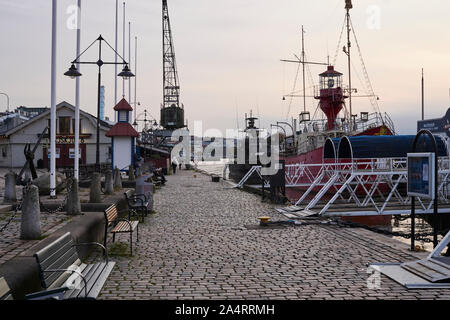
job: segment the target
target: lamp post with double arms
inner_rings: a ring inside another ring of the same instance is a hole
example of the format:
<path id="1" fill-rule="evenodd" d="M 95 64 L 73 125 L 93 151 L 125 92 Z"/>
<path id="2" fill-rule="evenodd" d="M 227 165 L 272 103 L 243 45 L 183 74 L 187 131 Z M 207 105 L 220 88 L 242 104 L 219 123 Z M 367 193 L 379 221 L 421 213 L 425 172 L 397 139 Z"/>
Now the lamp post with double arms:
<path id="1" fill-rule="evenodd" d="M 71 62 L 72 64 L 68 71 L 63 74 L 74 79 L 83 75 L 76 68 L 75 64 L 94 64 L 98 66 L 98 88 L 97 111 L 97 120 L 96 155 L 96 171 L 100 173 L 100 105 L 101 97 L 100 99 L 101 83 L 101 67 L 104 65 L 125 65 L 122 71 L 117 75 L 125 80 L 127 80 L 135 75 L 128 69 L 128 64 L 123 57 L 122 58 L 113 47 L 100 35 L 95 41 L 91 43 L 88 48 L 83 51 L 75 60 Z M 102 60 L 102 43 L 105 42 L 110 49 L 113 50 L 116 55 L 122 59 L 122 62 L 106 62 Z M 97 61 L 79 61 L 82 55 L 93 46 L 97 41 L 99 44 L 99 56 Z"/>
<path id="2" fill-rule="evenodd" d="M 270 125 L 272 129 L 272 127 L 277 127 L 282 129 L 283 130 L 285 135 L 284 142 L 284 152 L 288 151 L 287 150 L 287 146 L 286 142 L 287 140 L 287 134 L 285 129 L 281 126 L 277 124 L 277 125 L 272 124 Z"/>
<path id="3" fill-rule="evenodd" d="M 282 124 L 286 125 L 290 127 L 292 131 L 294 143 L 294 149 L 296 146 L 296 134 L 294 129 L 292 125 L 287 122 L 277 122 L 277 125 Z"/>

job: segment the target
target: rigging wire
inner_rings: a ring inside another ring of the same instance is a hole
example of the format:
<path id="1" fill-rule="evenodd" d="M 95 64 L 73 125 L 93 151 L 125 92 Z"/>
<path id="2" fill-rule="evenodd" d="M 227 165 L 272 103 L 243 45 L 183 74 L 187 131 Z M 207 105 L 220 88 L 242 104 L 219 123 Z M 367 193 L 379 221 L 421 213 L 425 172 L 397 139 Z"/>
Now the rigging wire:
<path id="1" fill-rule="evenodd" d="M 301 64 L 299 62 L 298 66 L 294 82 L 292 91 L 294 91 L 295 90 L 298 78 Z M 287 121 L 289 117 L 293 100 L 293 98 L 291 95 L 288 106 L 288 110 L 286 114 L 285 120 Z"/>
<path id="2" fill-rule="evenodd" d="M 311 96 L 314 96 L 314 89 L 316 85 L 312 76 L 310 65 L 308 64 L 306 68 L 307 70 L 308 81 L 310 82 L 311 86 L 312 87 L 308 87 L 313 89 L 312 92 Z M 314 104 L 315 98 L 313 97 L 311 98 L 312 108 L 314 108 Z M 305 53 L 305 60 L 306 58 L 307 60 L 306 56 L 307 57 Z"/>
<path id="3" fill-rule="evenodd" d="M 332 65 L 336 65 L 336 63 L 338 56 L 339 51 L 340 53 L 342 38 L 346 23 L 346 18 L 345 16 L 344 21 L 341 30 L 338 43 L 335 54 L 334 56 Z"/>
<path id="4" fill-rule="evenodd" d="M 365 64 L 363 59 L 362 52 L 357 39 L 352 22 L 350 18 L 350 23 L 352 31 L 358 50 L 360 61 L 362 65 L 363 70 L 363 74 L 364 74 L 369 95 L 373 97 L 369 99 L 373 107 L 378 114 L 381 114 L 380 108 L 379 108 L 376 96 L 373 89 Z"/>

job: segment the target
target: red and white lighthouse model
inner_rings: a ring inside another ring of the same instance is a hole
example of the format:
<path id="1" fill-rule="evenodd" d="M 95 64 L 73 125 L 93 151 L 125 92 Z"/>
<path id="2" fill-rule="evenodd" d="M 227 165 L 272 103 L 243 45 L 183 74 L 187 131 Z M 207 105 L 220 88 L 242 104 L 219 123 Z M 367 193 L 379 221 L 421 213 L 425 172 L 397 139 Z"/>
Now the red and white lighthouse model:
<path id="1" fill-rule="evenodd" d="M 117 113 L 118 122 L 105 135 L 112 138 L 112 166 L 113 170 L 116 166 L 119 170 L 128 170 L 129 166 L 134 164 L 135 140 L 139 135 L 137 131 L 130 125 L 130 112 L 134 110 L 124 98 L 113 108 Z"/>
<path id="2" fill-rule="evenodd" d="M 342 82 L 342 73 L 335 71 L 333 66 L 328 66 L 327 71 L 320 74 L 320 95 L 314 98 L 320 100 L 319 104 L 321 109 L 325 114 L 328 120 L 328 130 L 333 130 L 336 126 L 336 118 L 339 113 L 343 108 L 345 102 L 344 99 L 348 97 L 343 95 Z"/>

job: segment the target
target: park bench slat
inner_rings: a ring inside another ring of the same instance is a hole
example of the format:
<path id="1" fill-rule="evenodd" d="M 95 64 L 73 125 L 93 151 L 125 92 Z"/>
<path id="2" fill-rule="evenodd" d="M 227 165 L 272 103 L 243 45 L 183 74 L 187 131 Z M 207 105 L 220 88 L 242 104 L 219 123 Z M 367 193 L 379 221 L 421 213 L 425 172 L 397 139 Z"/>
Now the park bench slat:
<path id="1" fill-rule="evenodd" d="M 115 233 L 119 233 L 130 232 L 130 224 L 127 222 L 123 221 L 119 221 L 117 225 L 115 226 L 111 232 Z M 138 224 L 138 222 L 136 221 L 130 221 L 131 225 L 131 230 L 135 230 Z"/>
<path id="2" fill-rule="evenodd" d="M 52 289 L 59 288 L 63 289 L 64 284 L 74 272 L 65 271 L 49 272 L 52 270 L 58 270 L 67 269 L 72 266 L 78 267 L 76 268 L 85 278 L 87 285 L 85 289 L 85 283 L 81 278 L 80 289 L 75 289 L 67 290 L 64 295 L 64 298 L 71 297 L 76 297 L 84 296 L 87 291 L 88 297 L 96 298 L 115 264 L 115 262 L 109 262 L 107 258 L 107 252 L 105 252 L 106 261 L 101 263 L 85 265 L 81 263 L 75 246 L 86 245 L 102 245 L 94 243 L 84 244 L 75 244 L 70 233 L 67 233 L 53 242 L 46 247 L 39 251 L 34 255 L 39 267 L 41 281 L 43 289 Z M 42 297 L 47 295 L 47 291 L 30 296 L 30 299 Z"/>
<path id="3" fill-rule="evenodd" d="M 73 242 L 71 238 L 70 233 L 67 233 L 52 243 L 51 243 L 39 251 L 35 253 L 35 255 L 39 262 L 41 263 L 43 262 L 54 254 L 61 251 L 62 248 L 66 247 L 70 247 Z"/>
<path id="4" fill-rule="evenodd" d="M 130 233 L 130 251 L 132 255 L 132 235 L 135 229 L 137 230 L 137 241 L 139 241 L 139 231 L 138 229 L 139 221 L 132 221 L 124 219 L 119 219 L 118 212 L 117 208 L 115 204 L 113 204 L 104 211 L 105 221 L 105 228 L 104 245 L 106 248 L 107 238 L 107 234 L 112 232 L 113 236 L 113 243 L 115 240 L 115 233 Z M 130 213 L 129 216 L 130 219 Z"/>
<path id="5" fill-rule="evenodd" d="M 103 263 L 98 263 L 86 266 L 82 272 L 82 273 L 85 277 L 88 285 L 88 296 L 90 296 L 90 292 L 99 278 L 99 277 L 107 265 L 106 263 L 102 262 Z M 79 297 L 84 295 L 84 282 L 81 282 L 81 288 L 76 290 L 73 290 L 69 292 L 65 295 L 65 298 L 74 298 Z"/>
<path id="6" fill-rule="evenodd" d="M 42 270 L 66 269 L 73 265 L 79 265 L 81 261 L 79 260 L 78 255 L 75 248 L 72 247 L 69 252 L 61 257 L 61 259 L 56 259 L 52 264 L 47 267 L 43 268 Z M 64 278 L 64 272 L 56 272 L 48 273 L 46 272 L 42 275 L 45 282 L 45 288 L 51 288 L 51 284 L 55 283 L 56 287 L 60 285 L 59 281 L 55 281 L 60 277 Z M 62 282 L 65 279 L 61 279 Z"/>
<path id="7" fill-rule="evenodd" d="M 110 223 L 114 221 L 118 216 L 117 206 L 113 206 L 111 207 L 110 207 L 106 210 L 106 214 L 108 223 Z"/>
<path id="8" fill-rule="evenodd" d="M 48 256 L 45 260 L 41 260 L 41 266 L 46 269 L 50 268 L 56 263 L 62 262 L 65 260 L 70 260 L 75 255 L 77 255 L 76 248 L 73 247 L 73 243 L 68 243 L 65 246 L 60 248 L 60 249 L 50 256 Z M 77 260 L 75 259 L 72 261 L 74 262 Z"/>

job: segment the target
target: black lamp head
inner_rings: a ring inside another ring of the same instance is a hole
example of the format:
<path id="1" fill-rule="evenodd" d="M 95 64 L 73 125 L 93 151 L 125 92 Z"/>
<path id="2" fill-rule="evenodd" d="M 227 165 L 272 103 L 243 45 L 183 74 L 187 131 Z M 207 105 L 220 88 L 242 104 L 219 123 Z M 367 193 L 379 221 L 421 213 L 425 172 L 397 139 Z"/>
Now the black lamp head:
<path id="1" fill-rule="evenodd" d="M 72 64 L 68 71 L 64 73 L 64 75 L 69 77 L 73 79 L 79 77 L 83 75 L 79 72 L 74 64 Z"/>
<path id="2" fill-rule="evenodd" d="M 134 75 L 129 68 L 128 65 L 125 65 L 125 66 L 122 71 L 122 72 L 119 73 L 118 76 L 123 78 L 124 80 L 128 80 L 129 78 L 134 77 Z"/>

